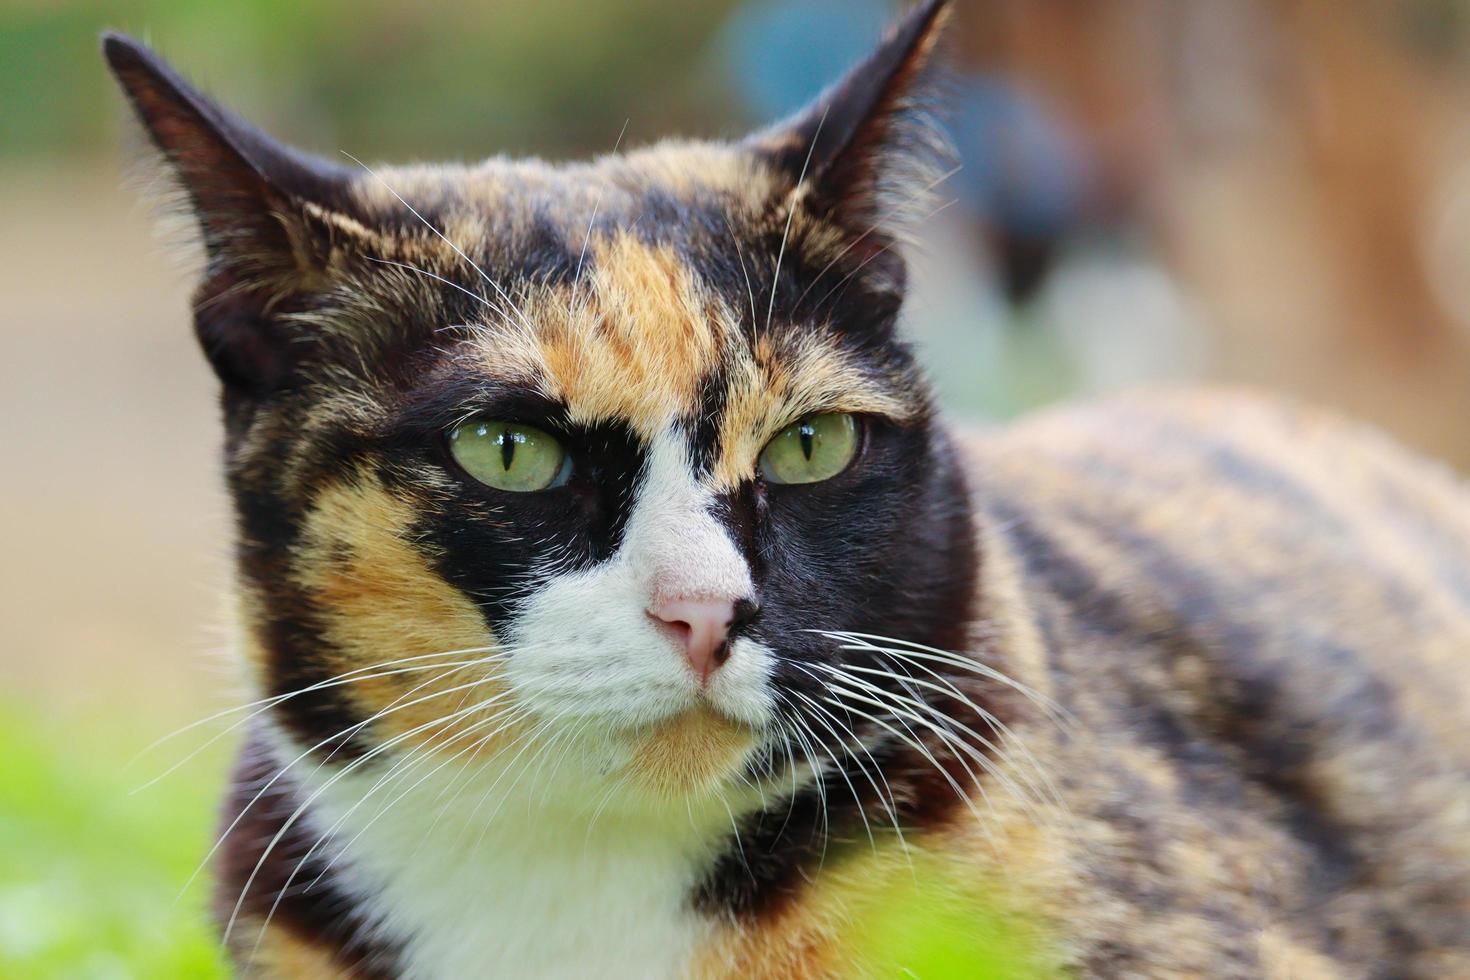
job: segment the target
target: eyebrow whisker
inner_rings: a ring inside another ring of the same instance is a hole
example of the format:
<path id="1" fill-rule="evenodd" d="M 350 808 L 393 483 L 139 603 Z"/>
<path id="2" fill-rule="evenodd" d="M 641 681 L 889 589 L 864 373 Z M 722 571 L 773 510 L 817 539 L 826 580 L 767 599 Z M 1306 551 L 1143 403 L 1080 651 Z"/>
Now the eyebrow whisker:
<path id="1" fill-rule="evenodd" d="M 770 294 L 765 330 L 769 333 L 777 293 L 780 271 L 790 231 L 807 171 L 828 112 L 829 107 L 824 107 L 822 115 L 818 122 L 796 183 L 788 197 L 789 202 L 786 223 L 776 261 Z"/>
<path id="2" fill-rule="evenodd" d="M 484 296 L 474 292 L 446 278 L 432 272 L 410 264 L 382 258 L 375 256 L 367 256 L 368 261 L 419 274 L 448 286 L 482 303 L 503 316 L 506 315 L 503 309 L 490 301 Z"/>
<path id="3" fill-rule="evenodd" d="M 356 163 L 376 180 L 427 228 L 442 240 L 486 282 L 514 312 L 523 327 L 530 331 L 530 325 L 524 313 L 497 282 L 476 263 L 469 256 L 465 251 L 442 231 L 430 222 L 374 170 L 356 157 L 344 150 L 343 154 Z"/>

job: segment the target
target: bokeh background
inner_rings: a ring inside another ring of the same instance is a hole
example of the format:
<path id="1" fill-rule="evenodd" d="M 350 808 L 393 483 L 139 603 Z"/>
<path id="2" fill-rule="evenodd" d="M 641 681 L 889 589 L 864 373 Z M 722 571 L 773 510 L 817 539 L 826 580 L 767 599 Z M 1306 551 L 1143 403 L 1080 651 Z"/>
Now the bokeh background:
<path id="1" fill-rule="evenodd" d="M 194 349 L 187 318 L 188 264 L 158 244 L 127 175 L 128 123 L 95 50 L 98 30 L 118 27 L 150 40 L 195 80 L 280 136 L 325 155 L 400 160 L 530 153 L 559 157 L 601 152 L 665 135 L 731 136 L 797 106 L 859 56 L 894 12 L 883 0 L 352 0 L 245 2 L 5 0 L 0 9 L 0 977 L 197 977 L 219 972 L 197 885 L 179 891 L 206 849 L 231 735 L 206 745 L 222 724 L 198 727 L 130 762 L 152 740 L 243 698 L 229 662 L 222 616 L 228 528 L 215 462 L 217 431 L 212 380 Z M 922 224 L 909 321 L 952 412 L 975 422 L 1001 420 L 1045 403 L 1144 383 L 1205 380 L 1260 384 L 1338 406 L 1463 469 L 1470 459 L 1470 1 L 1448 0 L 959 0 L 950 114 L 959 169 L 940 187 L 942 207 Z"/>

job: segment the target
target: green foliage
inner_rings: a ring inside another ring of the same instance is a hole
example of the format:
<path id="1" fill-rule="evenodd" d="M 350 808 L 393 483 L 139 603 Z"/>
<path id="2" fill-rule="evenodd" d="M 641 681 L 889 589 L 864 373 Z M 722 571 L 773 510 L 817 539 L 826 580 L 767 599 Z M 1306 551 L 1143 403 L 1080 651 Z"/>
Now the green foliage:
<path id="1" fill-rule="evenodd" d="M 342 149 L 364 157 L 479 157 L 499 152 L 569 154 L 609 151 L 627 119 L 626 146 L 673 131 L 714 134 L 731 113 L 704 43 L 723 22 L 733 0 L 681 4 L 672 0 L 546 0 L 517 4 L 463 1 L 411 6 L 389 0 L 260 0 L 207 4 L 181 0 L 84 0 L 0 9 L 0 155 L 105 151 L 117 142 L 111 121 L 124 115 L 96 48 L 99 31 L 110 28 L 127 31 L 153 44 L 188 76 L 277 135 L 331 157 Z"/>
<path id="2" fill-rule="evenodd" d="M 207 762 L 178 771 L 151 788 L 129 795 L 153 773 L 123 769 L 138 740 L 98 725 L 49 726 L 28 713 L 0 710 L 0 754 L 5 778 L 0 779 L 0 976 L 21 980 L 29 978 L 207 978 L 227 975 L 204 907 L 206 882 L 201 881 L 180 897 L 179 890 L 208 848 L 224 762 L 215 755 Z"/>
<path id="3" fill-rule="evenodd" d="M 938 858 L 915 857 L 913 874 L 902 873 L 860 905 L 844 939 L 852 954 L 852 975 L 877 980 L 908 977 L 917 980 L 1048 980 L 1062 975 L 1043 953 L 1048 947 L 1033 920 L 1010 897 L 979 882 L 962 879 Z"/>

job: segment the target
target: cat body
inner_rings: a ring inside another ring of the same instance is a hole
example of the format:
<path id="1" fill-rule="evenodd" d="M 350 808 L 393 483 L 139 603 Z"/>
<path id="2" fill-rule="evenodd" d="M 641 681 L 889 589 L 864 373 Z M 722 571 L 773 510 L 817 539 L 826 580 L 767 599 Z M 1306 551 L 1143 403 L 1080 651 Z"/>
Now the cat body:
<path id="1" fill-rule="evenodd" d="M 1072 813 L 1062 874 L 1065 930 L 1084 974 L 1318 977 L 1465 975 L 1470 969 L 1469 677 L 1464 666 L 1470 646 L 1470 504 L 1464 486 L 1445 469 L 1418 461 L 1377 434 L 1316 411 L 1239 392 L 1173 392 L 1046 414 L 984 441 L 972 478 L 982 524 L 997 529 L 991 554 L 1003 547 L 1027 624 L 1006 668 L 1059 701 L 1072 720 L 1067 733 L 1042 725 L 1026 735 Z"/>
<path id="2" fill-rule="evenodd" d="M 1452 975 L 1470 957 L 1470 793 L 1467 789 L 1470 497 L 1451 478 L 1347 425 L 1240 395 L 1159 395 L 1049 415 L 981 438 L 952 435 L 895 325 L 903 295 L 902 220 L 926 187 L 925 68 L 945 11 L 934 1 L 915 8 L 861 66 L 792 119 L 736 144 L 667 143 L 578 165 L 496 160 L 469 167 L 349 169 L 290 152 L 207 100 L 134 41 L 109 37 L 105 53 L 198 222 L 207 261 L 194 304 L 196 333 L 222 384 L 226 477 L 235 506 L 241 656 L 263 701 L 252 710 L 213 858 L 224 938 L 243 973 L 264 976 L 823 976 L 856 974 L 863 917 L 932 865 L 1006 923 L 1039 972 L 1168 976 Z"/>

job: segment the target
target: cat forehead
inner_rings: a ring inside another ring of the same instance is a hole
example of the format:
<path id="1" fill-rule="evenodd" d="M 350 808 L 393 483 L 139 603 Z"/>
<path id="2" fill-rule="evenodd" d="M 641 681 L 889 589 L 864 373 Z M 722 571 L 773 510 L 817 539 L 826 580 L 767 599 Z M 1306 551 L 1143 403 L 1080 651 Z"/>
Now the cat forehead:
<path id="1" fill-rule="evenodd" d="M 323 214 L 348 232 L 343 241 L 359 238 L 365 252 L 410 263 L 457 282 L 477 263 L 480 285 L 494 292 L 524 283 L 567 282 L 600 263 L 627 260 L 635 280 L 650 264 L 635 248 L 606 247 L 611 239 L 637 240 L 656 250 L 665 245 L 707 290 L 718 290 L 728 304 L 750 305 L 751 295 L 774 276 L 777 253 L 785 253 L 784 272 L 789 285 L 801 265 L 838 273 L 852 236 L 801 207 L 804 191 L 765 156 L 732 144 L 668 141 L 646 148 L 586 162 L 551 164 L 538 160 L 494 159 L 472 166 L 388 168 L 358 174 L 352 187 L 352 204 L 340 215 Z"/>
<path id="2" fill-rule="evenodd" d="M 832 311 L 815 310 L 796 323 L 772 296 L 775 287 L 798 288 L 801 267 L 824 262 L 841 251 L 804 217 L 790 229 L 777 178 L 735 148 L 699 144 L 673 144 L 584 164 L 555 167 L 534 161 L 497 161 L 471 168 L 417 168 L 368 173 L 359 186 L 364 202 L 399 226 L 372 243 L 397 283 L 461 300 L 429 314 L 458 318 L 438 325 L 463 339 L 437 346 L 455 376 L 515 383 L 562 405 L 571 424 L 622 423 L 647 444 L 677 425 L 705 442 L 716 482 L 733 484 L 752 475 L 760 445 L 780 427 L 806 414 L 839 410 L 905 419 L 919 410 L 908 365 L 887 365 L 847 335 Z"/>
<path id="3" fill-rule="evenodd" d="M 592 426 L 611 421 L 625 425 L 647 445 L 675 426 L 686 431 L 708 461 L 714 483 L 730 487 L 752 476 L 760 447 L 778 428 L 806 414 L 855 411 L 904 420 L 914 412 L 913 391 L 902 370 L 888 370 L 857 351 L 830 325 L 764 323 L 762 309 L 734 301 L 703 279 L 670 244 L 647 241 L 624 228 L 588 236 L 585 271 L 570 282 L 553 282 L 503 295 L 453 351 L 455 372 L 490 379 L 511 379 L 564 406 L 570 423 Z"/>
<path id="4" fill-rule="evenodd" d="M 630 152 L 610 154 L 592 161 L 551 164 L 537 159 L 494 158 L 472 165 L 398 167 L 373 170 L 359 176 L 353 189 L 354 210 L 390 223 L 409 205 L 427 215 L 431 212 L 476 240 L 517 237 L 533 224 L 552 229 L 579 243 L 590 224 L 637 223 L 648 233 L 674 233 L 670 220 L 681 216 L 696 219 L 685 223 L 685 231 L 702 231 L 705 215 L 724 212 L 734 221 L 770 210 L 790 188 L 788 180 L 755 155 L 728 144 L 669 140 Z"/>
<path id="5" fill-rule="evenodd" d="M 903 414 L 891 380 L 850 347 L 832 325 L 816 322 L 799 326 L 762 320 L 765 311 L 733 298 L 704 279 L 668 244 L 650 243 L 625 230 L 593 237 L 587 248 L 591 256 L 583 277 L 526 293 L 507 324 L 495 315 L 496 328 L 478 332 L 468 344 L 469 356 L 479 369 L 491 374 L 507 370 L 537 380 L 547 395 L 565 404 L 574 420 L 592 423 L 616 417 L 629 423 L 634 431 L 649 437 L 671 421 L 737 417 L 756 408 L 748 402 L 758 397 L 767 414 L 793 416 L 813 411 L 838 410 Z"/>

